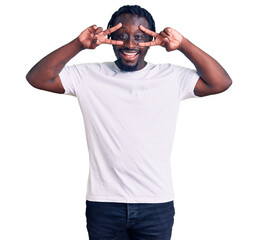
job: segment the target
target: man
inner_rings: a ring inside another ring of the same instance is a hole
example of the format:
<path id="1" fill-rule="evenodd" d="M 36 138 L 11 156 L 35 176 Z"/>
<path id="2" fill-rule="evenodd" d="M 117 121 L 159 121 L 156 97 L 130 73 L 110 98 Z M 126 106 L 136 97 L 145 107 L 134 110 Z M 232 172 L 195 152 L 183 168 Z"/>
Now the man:
<path id="1" fill-rule="evenodd" d="M 89 153 L 90 163 L 86 207 L 87 227 L 90 240 L 100 239 L 104 240 L 144 239 L 167 240 L 171 238 L 174 214 L 172 182 L 170 168 L 170 158 L 178 110 L 180 101 L 187 98 L 210 95 L 222 92 L 229 88 L 232 82 L 225 70 L 211 57 L 193 44 L 174 29 L 167 27 L 157 35 L 155 31 L 155 22 L 148 11 L 138 6 L 124 6 L 114 13 L 109 23 L 106 31 L 96 25 L 87 28 L 73 41 L 51 53 L 36 64 L 26 76 L 30 84 L 37 88 L 57 93 L 66 93 L 77 97 L 83 114 Z M 183 53 L 195 66 L 197 71 L 169 64 L 155 64 L 147 63 L 144 59 L 149 47 L 159 45 L 169 52 L 177 50 Z M 84 49 L 93 49 L 102 44 L 112 44 L 117 59 L 115 62 L 83 64 L 65 67 L 66 63 L 78 53 Z"/>

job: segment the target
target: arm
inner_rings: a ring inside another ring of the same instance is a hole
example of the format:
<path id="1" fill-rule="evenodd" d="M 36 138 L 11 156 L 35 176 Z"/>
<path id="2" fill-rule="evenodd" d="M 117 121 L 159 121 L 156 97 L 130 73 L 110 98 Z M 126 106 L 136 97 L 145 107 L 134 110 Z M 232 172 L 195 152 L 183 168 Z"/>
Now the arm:
<path id="1" fill-rule="evenodd" d="M 27 81 L 34 87 L 40 89 L 49 91 L 57 93 L 64 93 L 65 91 L 63 87 L 60 79 L 59 74 L 67 62 L 71 59 L 78 53 L 81 51 L 81 46 L 78 37 L 71 42 L 54 51 L 45 57 L 41 60 L 30 70 L 26 76 Z"/>
<path id="2" fill-rule="evenodd" d="M 102 43 L 120 45 L 124 43 L 120 41 L 114 41 L 106 38 L 105 36 L 115 31 L 120 28 L 123 24 L 119 24 L 103 32 L 101 27 L 97 28 L 95 25 L 90 27 L 85 30 L 75 39 L 69 43 L 54 51 L 45 57 L 41 60 L 30 70 L 26 76 L 26 78 L 30 84 L 36 88 L 57 93 L 64 93 L 64 89 L 60 79 L 59 74 L 64 67 L 66 63 L 82 50 L 85 49 L 94 49 Z"/>
<path id="3" fill-rule="evenodd" d="M 182 52 L 195 66 L 200 77 L 195 87 L 194 92 L 197 96 L 205 96 L 222 92 L 228 89 L 232 83 L 232 81 L 228 74 L 218 62 L 206 53 L 200 49 L 188 40 L 175 30 L 171 28 L 167 28 L 159 34 L 156 33 L 147 29 L 142 26 L 138 27 L 144 32 L 156 38 L 155 40 L 150 42 L 144 43 L 139 43 L 140 46 L 152 46 L 159 45 L 165 47 L 168 52 L 178 50 Z"/>
<path id="4" fill-rule="evenodd" d="M 197 83 L 194 90 L 195 95 L 200 96 L 205 96 L 222 92 L 226 90 L 231 86 L 232 82 L 231 78 L 229 76 L 222 66 L 214 59 L 195 45 L 185 38 L 183 38 L 179 49 L 195 66 L 200 76 L 200 78 Z"/>

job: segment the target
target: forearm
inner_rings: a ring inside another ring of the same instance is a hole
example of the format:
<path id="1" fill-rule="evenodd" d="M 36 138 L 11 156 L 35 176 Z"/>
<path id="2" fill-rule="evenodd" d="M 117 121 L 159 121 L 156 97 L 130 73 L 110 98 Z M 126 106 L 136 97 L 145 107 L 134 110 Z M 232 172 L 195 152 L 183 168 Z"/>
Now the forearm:
<path id="1" fill-rule="evenodd" d="M 30 70 L 26 76 L 27 79 L 30 84 L 36 87 L 39 87 L 47 82 L 52 81 L 57 77 L 67 62 L 71 59 L 82 50 L 82 48 L 79 40 L 76 37 L 76 39 L 56 50 L 51 53 L 42 59 Z"/>
<path id="2" fill-rule="evenodd" d="M 211 88 L 219 92 L 220 91 L 224 89 L 226 89 L 230 86 L 232 82 L 231 79 L 227 73 L 221 65 L 214 59 L 195 45 L 185 38 L 183 38 L 181 45 L 179 49 L 195 66 L 197 70 L 198 73 L 206 84 Z"/>

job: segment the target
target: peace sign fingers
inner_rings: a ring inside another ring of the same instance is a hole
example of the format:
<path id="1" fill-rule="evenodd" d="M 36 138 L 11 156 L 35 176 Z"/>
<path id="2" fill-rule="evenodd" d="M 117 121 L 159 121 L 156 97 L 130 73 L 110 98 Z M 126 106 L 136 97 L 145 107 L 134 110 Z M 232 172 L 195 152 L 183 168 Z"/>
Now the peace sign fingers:
<path id="1" fill-rule="evenodd" d="M 140 25 L 139 28 L 140 30 L 151 36 L 155 38 L 157 38 L 157 37 L 159 34 L 155 32 L 150 30 L 150 29 L 145 28 L 144 26 Z"/>
<path id="2" fill-rule="evenodd" d="M 161 35 L 144 27 L 141 24 L 139 27 L 140 30 L 149 35 L 155 38 L 155 40 L 148 42 L 143 42 L 138 44 L 138 45 L 143 47 L 152 46 L 160 45 L 163 46 L 164 39 L 163 38 Z"/>
<path id="3" fill-rule="evenodd" d="M 122 41 L 116 41 L 106 38 L 106 35 L 110 34 L 116 31 L 123 26 L 122 25 L 121 23 L 120 23 L 115 26 L 104 31 L 103 31 L 102 27 L 98 27 L 95 25 L 89 27 L 82 32 L 79 36 L 79 41 L 80 41 L 83 48 L 84 49 L 94 49 L 101 44 L 124 45 Z"/>
<path id="4" fill-rule="evenodd" d="M 113 27 L 106 29 L 108 30 L 103 31 L 103 34 L 104 36 L 109 35 L 114 32 L 121 28 L 122 27 L 122 23 L 119 23 Z"/>
<path id="5" fill-rule="evenodd" d="M 104 38 L 101 43 L 107 44 L 118 45 L 123 45 L 123 41 L 112 40 L 110 39 Z"/>
<path id="6" fill-rule="evenodd" d="M 103 30 L 102 36 L 105 38 L 101 38 L 101 43 L 116 45 L 123 45 L 123 41 L 118 41 L 109 39 L 104 36 L 109 35 L 112 33 L 116 31 L 122 27 L 122 25 L 123 24 L 119 23 L 117 25 L 108 29 L 104 31 Z"/>
<path id="7" fill-rule="evenodd" d="M 154 41 L 146 42 L 139 43 L 138 45 L 143 47 L 159 45 L 166 48 L 167 51 L 173 51 L 179 48 L 183 38 L 183 36 L 178 32 L 176 30 L 169 27 L 166 28 L 158 34 L 140 25 L 139 28 L 140 30 L 149 35 L 155 38 L 155 40 Z"/>

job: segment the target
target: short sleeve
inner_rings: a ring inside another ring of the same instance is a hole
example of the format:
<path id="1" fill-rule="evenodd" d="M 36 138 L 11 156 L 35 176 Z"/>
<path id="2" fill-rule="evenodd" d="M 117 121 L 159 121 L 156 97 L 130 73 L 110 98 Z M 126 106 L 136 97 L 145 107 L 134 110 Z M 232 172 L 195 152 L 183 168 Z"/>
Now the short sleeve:
<path id="1" fill-rule="evenodd" d="M 74 65 L 72 66 L 65 66 L 60 73 L 59 76 L 61 80 L 63 86 L 65 90 L 65 94 L 69 95 L 76 96 L 77 89 L 81 81 L 81 74 L 79 69 L 78 66 Z"/>
<path id="2" fill-rule="evenodd" d="M 186 68 L 182 69 L 184 70 L 183 78 L 180 81 L 180 100 L 184 100 L 190 98 L 198 97 L 198 96 L 194 94 L 194 89 L 199 78 L 200 77 L 195 70 L 190 69 Z"/>

